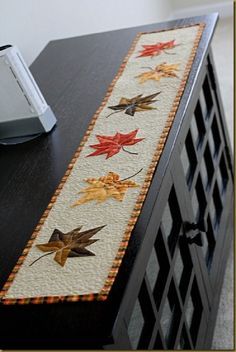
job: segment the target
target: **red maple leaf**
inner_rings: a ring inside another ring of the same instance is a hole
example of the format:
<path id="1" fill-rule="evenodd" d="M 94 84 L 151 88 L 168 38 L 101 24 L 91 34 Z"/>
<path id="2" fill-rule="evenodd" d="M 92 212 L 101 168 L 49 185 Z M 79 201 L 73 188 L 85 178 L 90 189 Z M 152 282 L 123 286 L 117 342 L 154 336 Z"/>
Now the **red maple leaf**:
<path id="1" fill-rule="evenodd" d="M 87 156 L 87 157 L 91 156 L 95 156 L 103 154 L 107 154 L 106 159 L 107 159 L 113 156 L 118 153 L 122 148 L 122 150 L 131 154 L 137 154 L 124 149 L 124 146 L 130 146 L 135 144 L 143 140 L 145 138 L 135 138 L 137 134 L 138 130 L 139 129 L 137 129 L 127 134 L 123 134 L 118 132 L 113 136 L 106 136 L 96 135 L 97 139 L 99 140 L 99 144 L 90 145 L 90 147 L 96 149 L 96 151 L 88 155 Z"/>
<path id="2" fill-rule="evenodd" d="M 146 45 L 142 45 L 142 46 L 144 49 L 140 51 L 140 55 L 137 57 L 142 57 L 151 56 L 151 57 L 159 55 L 163 51 L 167 54 L 169 53 L 164 50 L 166 50 L 171 49 L 177 46 L 175 43 L 175 40 L 170 40 L 172 41 L 162 42 L 157 42 L 156 44 Z"/>

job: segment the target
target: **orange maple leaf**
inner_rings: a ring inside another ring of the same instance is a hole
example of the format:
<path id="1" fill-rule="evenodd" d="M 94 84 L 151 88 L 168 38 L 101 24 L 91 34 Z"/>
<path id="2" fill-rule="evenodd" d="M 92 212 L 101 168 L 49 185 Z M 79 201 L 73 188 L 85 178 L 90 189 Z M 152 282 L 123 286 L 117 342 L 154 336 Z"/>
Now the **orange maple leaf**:
<path id="1" fill-rule="evenodd" d="M 130 146 L 135 144 L 143 140 L 145 138 L 135 138 L 138 132 L 138 129 L 135 130 L 130 132 L 131 133 L 123 134 L 118 132 L 113 136 L 96 135 L 97 139 L 99 140 L 99 144 L 90 145 L 91 149 L 92 148 L 97 150 L 92 153 L 88 155 L 87 156 L 87 157 L 100 155 L 103 154 L 107 154 L 105 159 L 107 159 L 113 156 L 118 153 L 122 148 L 122 150 L 131 154 L 137 154 L 124 149 L 124 146 Z"/>
<path id="2" fill-rule="evenodd" d="M 155 44 L 146 45 L 142 45 L 142 46 L 144 49 L 140 51 L 140 55 L 137 57 L 144 57 L 151 56 L 151 57 L 159 55 L 163 52 L 164 52 L 167 54 L 169 53 L 165 51 L 171 49 L 177 46 L 177 44 L 175 44 L 175 40 L 170 40 L 172 41 L 162 42 L 158 42 Z"/>

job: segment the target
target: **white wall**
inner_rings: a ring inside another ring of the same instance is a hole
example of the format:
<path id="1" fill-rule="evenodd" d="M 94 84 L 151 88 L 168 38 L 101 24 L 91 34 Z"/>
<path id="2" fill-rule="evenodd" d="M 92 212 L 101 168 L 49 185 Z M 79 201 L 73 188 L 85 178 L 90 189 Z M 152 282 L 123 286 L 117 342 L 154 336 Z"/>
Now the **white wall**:
<path id="1" fill-rule="evenodd" d="M 181 18 L 207 14 L 217 12 L 221 18 L 231 17 L 233 14 L 233 0 L 171 0 L 171 2 L 173 13 L 173 18 Z"/>
<path id="2" fill-rule="evenodd" d="M 207 4 L 209 5 L 218 3 L 226 3 L 230 1 L 228 0 L 172 0 L 172 3 L 174 10 L 179 9 L 187 8 L 195 6 L 203 6 Z"/>
<path id="3" fill-rule="evenodd" d="M 170 0 L 0 0 L 0 45 L 10 44 L 14 44 L 18 46 L 27 63 L 30 64 L 49 41 L 55 39 L 68 37 L 123 28 L 164 21 L 169 19 L 171 12 Z"/>

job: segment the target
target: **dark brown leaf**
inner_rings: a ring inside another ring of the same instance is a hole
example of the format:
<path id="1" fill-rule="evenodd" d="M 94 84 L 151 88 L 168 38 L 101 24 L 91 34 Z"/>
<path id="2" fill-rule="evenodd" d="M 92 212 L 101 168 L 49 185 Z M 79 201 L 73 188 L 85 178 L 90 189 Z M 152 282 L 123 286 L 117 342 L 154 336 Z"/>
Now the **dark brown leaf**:
<path id="1" fill-rule="evenodd" d="M 62 266 L 64 266 L 68 257 L 73 257 L 94 256 L 95 254 L 85 248 L 99 240 L 97 239 L 89 239 L 106 226 L 106 225 L 84 231 L 80 232 L 82 226 L 75 229 L 67 233 L 63 233 L 59 230 L 55 229 L 48 243 L 36 245 L 37 248 L 44 252 L 50 252 L 46 254 L 50 254 L 55 253 L 54 260 Z M 30 266 L 43 257 L 43 256 L 35 260 Z"/>
<path id="2" fill-rule="evenodd" d="M 110 109 L 115 111 L 106 117 L 108 117 L 115 113 L 122 111 L 131 116 L 134 116 L 135 112 L 137 112 L 157 109 L 149 105 L 151 105 L 158 100 L 153 100 L 156 96 L 160 94 L 162 92 L 158 92 L 151 95 L 146 96 L 142 97 L 143 94 L 138 95 L 132 98 L 126 98 L 122 97 L 118 105 L 107 107 Z"/>

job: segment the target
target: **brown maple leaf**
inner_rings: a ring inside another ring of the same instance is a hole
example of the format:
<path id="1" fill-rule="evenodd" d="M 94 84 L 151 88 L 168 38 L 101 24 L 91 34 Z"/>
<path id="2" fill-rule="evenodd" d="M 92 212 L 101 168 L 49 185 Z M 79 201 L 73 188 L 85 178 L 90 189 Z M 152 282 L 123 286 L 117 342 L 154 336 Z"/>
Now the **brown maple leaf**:
<path id="1" fill-rule="evenodd" d="M 157 109 L 151 106 L 150 105 L 158 100 L 153 100 L 156 96 L 160 94 L 162 92 L 157 92 L 157 93 L 143 97 L 143 94 L 140 94 L 134 97 L 129 99 L 129 98 L 122 97 L 120 100 L 118 105 L 107 107 L 110 109 L 115 110 L 115 111 L 107 116 L 108 117 L 115 113 L 122 111 L 131 116 L 134 116 L 135 112 L 145 111 L 150 110 L 152 110 Z"/>
<path id="2" fill-rule="evenodd" d="M 107 159 L 118 153 L 121 149 L 126 152 L 131 154 L 135 154 L 137 155 L 138 153 L 131 152 L 125 149 L 124 150 L 124 146 L 130 146 L 135 144 L 143 140 L 143 138 L 135 138 L 137 134 L 138 130 L 137 128 L 136 130 L 132 131 L 129 133 L 125 134 L 119 133 L 117 132 L 114 136 L 96 135 L 97 139 L 99 140 L 99 144 L 90 145 L 90 147 L 96 149 L 96 151 L 88 155 L 87 156 L 87 157 L 100 155 L 103 154 L 107 154 L 106 159 Z"/>
<path id="3" fill-rule="evenodd" d="M 163 52 L 167 53 L 165 54 L 171 54 L 165 51 L 173 48 L 177 46 L 177 44 L 175 44 L 175 40 L 170 40 L 172 41 L 162 42 L 158 42 L 155 44 L 146 45 L 142 45 L 143 49 L 143 50 L 140 51 L 140 55 L 137 57 L 144 57 L 151 56 L 151 57 L 159 55 Z M 174 53 L 170 53 L 172 54 Z"/>
<path id="4" fill-rule="evenodd" d="M 158 81 L 163 77 L 178 77 L 176 73 L 179 69 L 179 64 L 168 64 L 165 62 L 164 62 L 159 65 L 157 65 L 154 69 L 150 67 L 145 67 L 150 70 L 148 71 L 147 71 L 137 76 L 135 76 L 139 79 L 139 83 L 143 83 L 147 81 L 148 80 L 154 80 Z"/>
<path id="5" fill-rule="evenodd" d="M 119 201 L 122 201 L 126 192 L 130 188 L 135 188 L 140 186 L 133 181 L 129 180 L 132 177 L 136 176 L 142 169 L 135 174 L 127 178 L 120 180 L 120 176 L 114 172 L 110 172 L 105 176 L 97 178 L 88 178 L 83 181 L 87 182 L 90 185 L 79 192 L 79 194 L 84 194 L 81 198 L 72 205 L 72 207 L 80 205 L 90 201 L 95 200 L 99 203 L 106 201 L 109 197 Z"/>
<path id="6" fill-rule="evenodd" d="M 43 257 L 51 254 L 55 253 L 54 260 L 63 267 L 68 257 L 75 257 L 94 256 L 95 254 L 85 248 L 99 240 L 97 239 L 89 239 L 99 231 L 106 226 L 106 225 L 95 228 L 86 231 L 80 232 L 82 226 L 79 227 L 67 233 L 64 233 L 57 229 L 56 228 L 50 238 L 48 243 L 35 245 L 38 249 L 44 252 L 48 252 L 48 253 L 40 257 L 30 264 L 30 266 Z"/>

